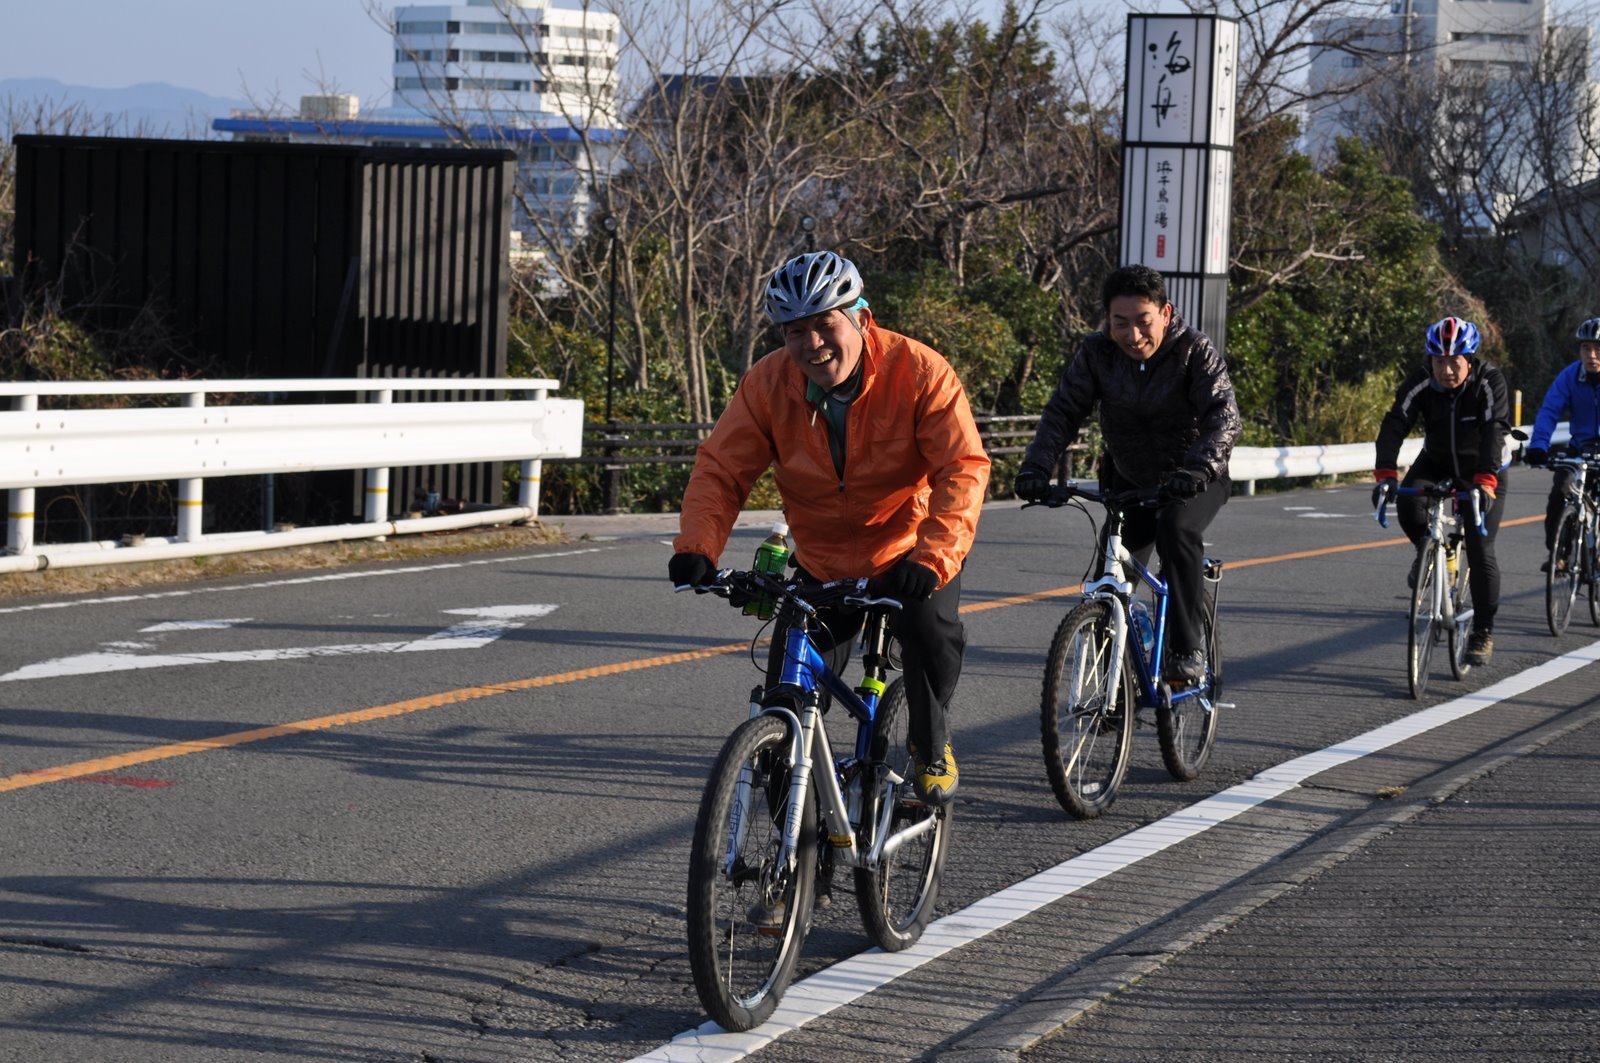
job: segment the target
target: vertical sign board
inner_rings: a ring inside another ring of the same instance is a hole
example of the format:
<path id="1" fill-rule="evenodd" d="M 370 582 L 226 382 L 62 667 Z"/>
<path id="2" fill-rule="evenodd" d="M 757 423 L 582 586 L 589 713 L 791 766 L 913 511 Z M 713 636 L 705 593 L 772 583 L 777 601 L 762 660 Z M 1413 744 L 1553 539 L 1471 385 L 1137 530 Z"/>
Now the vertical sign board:
<path id="1" fill-rule="evenodd" d="M 1216 16 L 1130 16 L 1128 22 L 1127 83 L 1125 99 L 1120 259 L 1124 264 L 1145 264 L 1164 274 L 1172 301 L 1185 318 L 1210 336 L 1221 350 L 1225 334 L 1238 29 L 1237 20 Z"/>

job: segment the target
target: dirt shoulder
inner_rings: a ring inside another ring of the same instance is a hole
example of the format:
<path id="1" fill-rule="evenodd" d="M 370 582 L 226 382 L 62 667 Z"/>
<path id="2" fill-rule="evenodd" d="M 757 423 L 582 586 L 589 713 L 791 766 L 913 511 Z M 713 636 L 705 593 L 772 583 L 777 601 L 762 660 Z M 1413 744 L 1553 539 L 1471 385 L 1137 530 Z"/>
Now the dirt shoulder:
<path id="1" fill-rule="evenodd" d="M 379 563 L 570 542 L 571 536 L 559 525 L 538 523 L 525 526 L 432 532 L 395 537 L 387 540 L 360 540 L 270 549 L 246 553 L 56 569 L 34 572 L 0 574 L 0 600 L 123 590 L 245 575 L 336 568 L 356 564 Z"/>

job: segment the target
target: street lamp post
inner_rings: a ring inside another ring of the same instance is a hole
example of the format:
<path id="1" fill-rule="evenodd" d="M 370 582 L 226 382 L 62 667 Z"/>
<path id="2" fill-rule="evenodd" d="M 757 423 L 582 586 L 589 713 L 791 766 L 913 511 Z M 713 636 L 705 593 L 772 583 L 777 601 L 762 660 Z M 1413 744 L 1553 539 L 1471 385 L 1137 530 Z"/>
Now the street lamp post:
<path id="1" fill-rule="evenodd" d="M 800 226 L 805 235 L 806 252 L 812 252 L 815 248 L 815 237 L 816 219 L 810 213 L 800 217 Z"/>
<path id="2" fill-rule="evenodd" d="M 605 513 L 612 514 L 620 513 L 620 481 L 621 465 L 614 460 L 621 440 L 613 414 L 615 325 L 617 283 L 616 264 L 617 240 L 619 224 L 614 214 L 608 213 L 600 220 L 608 239 L 608 303 L 605 418 L 606 422 L 605 451 L 607 462 L 603 468 L 605 504 Z"/>

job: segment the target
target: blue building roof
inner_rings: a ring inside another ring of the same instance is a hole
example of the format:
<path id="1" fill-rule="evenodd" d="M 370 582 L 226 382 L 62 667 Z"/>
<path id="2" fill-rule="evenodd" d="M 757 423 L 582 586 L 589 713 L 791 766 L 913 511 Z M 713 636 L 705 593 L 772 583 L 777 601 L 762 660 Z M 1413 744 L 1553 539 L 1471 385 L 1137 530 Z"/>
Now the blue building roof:
<path id="1" fill-rule="evenodd" d="M 283 136 L 342 137 L 356 139 L 398 138 L 458 143 L 463 139 L 479 142 L 526 143 L 553 143 L 576 142 L 583 138 L 578 131 L 567 126 L 534 128 L 496 125 L 474 125 L 461 130 L 429 122 L 340 120 L 318 121 L 294 118 L 235 117 L 213 119 L 212 128 L 219 132 Z M 590 140 L 601 143 L 619 142 L 626 137 L 626 129 L 592 128 L 587 132 Z"/>

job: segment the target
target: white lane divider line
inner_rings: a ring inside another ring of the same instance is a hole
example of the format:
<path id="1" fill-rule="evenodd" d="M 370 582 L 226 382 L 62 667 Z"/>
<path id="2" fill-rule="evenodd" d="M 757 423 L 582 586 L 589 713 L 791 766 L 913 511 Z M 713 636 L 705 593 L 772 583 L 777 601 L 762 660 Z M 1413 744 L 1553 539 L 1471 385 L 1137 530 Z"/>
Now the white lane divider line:
<path id="1" fill-rule="evenodd" d="M 629 1063 L 734 1063 L 813 1021 L 962 946 L 967 945 L 1081 889 L 1284 794 L 1316 775 L 1362 758 L 1540 687 L 1600 659 L 1599 641 L 1450 701 L 1436 705 L 1329 747 L 1270 768 L 1247 781 L 998 892 L 931 924 L 917 945 L 892 955 L 875 948 L 832 966 L 792 986 L 770 1020 L 754 1030 L 733 1034 L 708 1021 Z"/>

